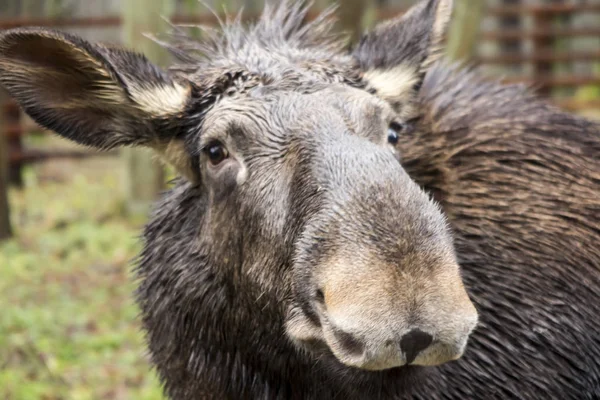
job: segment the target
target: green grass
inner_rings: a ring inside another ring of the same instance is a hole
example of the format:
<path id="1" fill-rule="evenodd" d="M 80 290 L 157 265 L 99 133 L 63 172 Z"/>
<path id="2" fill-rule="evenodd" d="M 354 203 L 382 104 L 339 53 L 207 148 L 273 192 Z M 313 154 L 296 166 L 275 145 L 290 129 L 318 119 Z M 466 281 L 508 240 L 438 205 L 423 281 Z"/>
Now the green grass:
<path id="1" fill-rule="evenodd" d="M 10 193 L 12 219 L 16 232 L 15 238 L 0 244 L 0 399 L 12 400 L 63 399 L 162 399 L 162 393 L 154 372 L 150 369 L 132 295 L 134 288 L 129 261 L 138 251 L 139 223 L 133 223 L 122 216 L 122 202 L 116 177 L 109 175 L 94 182 L 79 175 L 67 183 L 37 183 L 33 172 L 27 171 L 25 189 Z"/>

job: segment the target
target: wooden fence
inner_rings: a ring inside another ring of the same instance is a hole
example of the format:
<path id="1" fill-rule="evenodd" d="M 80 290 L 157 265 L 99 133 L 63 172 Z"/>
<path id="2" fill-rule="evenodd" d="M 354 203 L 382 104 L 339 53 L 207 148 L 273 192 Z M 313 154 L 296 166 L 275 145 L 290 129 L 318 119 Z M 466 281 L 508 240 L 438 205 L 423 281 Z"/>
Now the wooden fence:
<path id="1" fill-rule="evenodd" d="M 555 75 L 551 67 L 556 63 L 570 63 L 582 61 L 600 63 L 600 50 L 559 52 L 553 50 L 553 44 L 563 38 L 600 37 L 600 26 L 569 28 L 557 28 L 552 26 L 551 21 L 557 16 L 573 15 L 579 13 L 597 13 L 600 17 L 600 3 L 571 3 L 567 4 L 553 4 L 502 6 L 487 8 L 486 18 L 527 17 L 534 21 L 533 28 L 483 30 L 480 36 L 481 41 L 494 42 L 520 42 L 529 41 L 533 42 L 533 51 L 525 53 L 513 53 L 501 52 L 497 54 L 484 56 L 475 56 L 474 60 L 483 65 L 521 65 L 528 64 L 532 66 L 532 73 L 525 75 L 507 77 L 506 82 L 521 82 L 530 84 L 543 95 L 550 96 L 555 88 L 564 87 L 576 88 L 588 85 L 600 85 L 600 75 L 581 76 L 577 75 Z M 40 131 L 33 126 L 24 124 L 19 109 L 13 101 L 0 106 L 0 120 L 6 121 L 2 134 L 6 135 L 9 151 L 11 181 L 17 184 L 20 180 L 20 169 L 25 164 L 57 157 L 86 157 L 99 153 L 83 151 L 34 151 L 23 147 L 23 137 L 35 130 Z M 24 26 L 38 26 L 63 29 L 76 28 L 120 28 L 123 20 L 118 16 L 104 16 L 106 17 L 57 19 L 37 18 L 13 18 L 9 20 L 0 20 L 0 30 Z M 583 102 L 572 98 L 552 99 L 560 106 L 568 110 L 576 112 L 585 109 L 593 108 L 600 109 L 600 99 L 594 99 Z M 215 24 L 217 19 L 209 13 L 195 16 L 173 16 L 172 23 L 188 23 Z M 387 19 L 401 14 L 404 10 L 396 8 L 383 8 L 376 11 L 377 20 Z M 246 15 L 246 19 L 253 19 L 257 15 Z"/>

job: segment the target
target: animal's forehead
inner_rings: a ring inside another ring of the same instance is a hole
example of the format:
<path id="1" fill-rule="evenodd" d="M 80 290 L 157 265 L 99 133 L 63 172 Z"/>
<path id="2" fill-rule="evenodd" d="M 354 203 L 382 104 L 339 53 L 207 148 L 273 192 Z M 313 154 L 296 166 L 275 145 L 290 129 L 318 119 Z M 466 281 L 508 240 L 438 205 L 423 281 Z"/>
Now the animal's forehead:
<path id="1" fill-rule="evenodd" d="M 299 125 L 304 130 L 312 128 L 321 128 L 328 125 L 339 123 L 350 125 L 356 124 L 360 119 L 367 123 L 373 120 L 389 120 L 393 118 L 394 114 L 390 105 L 377 97 L 363 90 L 339 83 L 327 84 L 320 82 L 316 82 L 310 85 L 299 85 L 281 88 L 268 85 L 258 85 L 243 93 L 237 93 L 229 97 L 222 98 L 207 115 L 204 123 L 206 131 L 224 130 L 231 126 L 255 126 L 259 129 L 283 127 L 288 130 L 293 129 L 295 125 Z"/>
<path id="2" fill-rule="evenodd" d="M 365 89 L 367 85 L 362 76 L 362 72 L 352 66 L 337 65 L 332 63 L 305 61 L 294 63 L 286 59 L 281 59 L 276 62 L 270 63 L 266 61 L 262 63 L 258 61 L 252 64 L 239 64 L 230 60 L 220 63 L 197 67 L 193 70 L 183 74 L 183 78 L 192 82 L 203 91 L 213 93 L 220 97 L 224 95 L 231 95 L 237 92 L 245 92 L 257 86 L 265 87 L 272 91 L 293 91 L 310 92 L 322 89 L 325 85 L 329 85 L 341 83 L 351 87 Z M 272 59 L 275 55 L 269 55 L 266 59 Z"/>

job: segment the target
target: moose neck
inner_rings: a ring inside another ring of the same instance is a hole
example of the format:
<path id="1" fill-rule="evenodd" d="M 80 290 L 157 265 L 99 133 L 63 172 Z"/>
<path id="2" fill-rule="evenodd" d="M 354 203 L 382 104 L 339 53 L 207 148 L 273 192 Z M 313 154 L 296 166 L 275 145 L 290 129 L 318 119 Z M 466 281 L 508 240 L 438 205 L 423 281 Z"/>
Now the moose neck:
<path id="1" fill-rule="evenodd" d="M 236 393 L 251 393 L 252 386 L 263 386 L 263 390 L 283 393 L 290 388 L 284 384 L 293 374 L 297 383 L 302 377 L 297 371 L 310 369 L 300 359 L 296 359 L 296 351 L 284 334 L 281 305 L 274 301 L 275 296 L 260 290 L 241 277 L 240 264 L 243 260 L 231 256 L 219 265 L 197 241 L 189 238 L 199 238 L 208 199 L 202 189 L 186 183 L 179 183 L 158 204 L 144 235 L 144 248 L 140 256 L 136 272 L 140 280 L 137 299 L 142 311 L 144 329 L 148 332 L 148 342 L 153 359 L 166 383 L 167 392 L 176 398 L 183 390 L 196 391 L 195 385 L 207 384 L 192 377 L 201 373 L 204 380 L 211 379 L 214 387 L 230 387 L 234 383 Z M 245 379 L 256 379 L 257 375 L 263 377 L 263 382 L 246 382 Z M 238 379 L 232 379 L 231 375 L 238 375 Z M 290 371 L 292 364 L 297 370 Z M 235 247 L 240 244 L 228 243 Z"/>

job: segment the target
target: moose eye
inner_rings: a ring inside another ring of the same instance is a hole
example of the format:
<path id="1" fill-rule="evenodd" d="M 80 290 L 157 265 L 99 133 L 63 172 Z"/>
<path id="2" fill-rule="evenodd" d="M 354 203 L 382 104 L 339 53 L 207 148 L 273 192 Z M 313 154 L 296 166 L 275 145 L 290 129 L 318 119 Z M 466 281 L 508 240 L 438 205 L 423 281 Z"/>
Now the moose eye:
<path id="1" fill-rule="evenodd" d="M 217 165 L 223 161 L 228 158 L 229 154 L 226 148 L 220 142 L 216 142 L 209 145 L 204 149 L 208 157 L 211 164 L 213 165 Z"/>
<path id="2" fill-rule="evenodd" d="M 395 145 L 397 144 L 399 139 L 399 135 L 404 129 L 404 125 L 397 122 L 392 122 L 389 126 L 387 139 L 389 144 Z"/>

